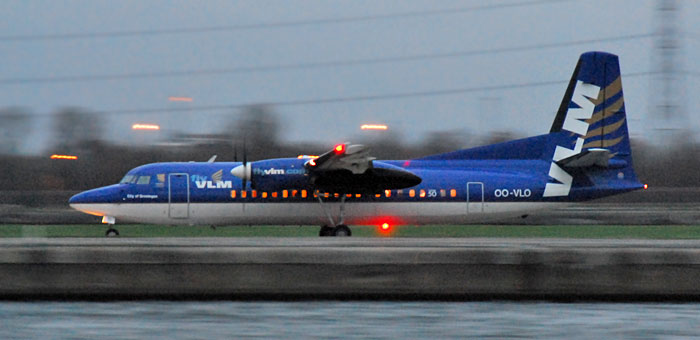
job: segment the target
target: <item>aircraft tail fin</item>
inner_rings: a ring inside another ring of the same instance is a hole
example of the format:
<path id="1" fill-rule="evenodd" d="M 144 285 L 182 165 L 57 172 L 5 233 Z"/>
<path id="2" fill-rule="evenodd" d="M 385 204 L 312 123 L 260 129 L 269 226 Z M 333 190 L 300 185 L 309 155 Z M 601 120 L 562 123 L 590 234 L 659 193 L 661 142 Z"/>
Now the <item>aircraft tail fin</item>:
<path id="1" fill-rule="evenodd" d="M 603 52 L 588 52 L 581 55 L 568 86 L 550 131 L 550 146 L 541 157 L 553 160 L 549 171 L 550 181 L 547 185 L 544 193 L 544 197 L 568 196 L 572 186 L 582 188 L 586 187 L 607 188 L 611 190 L 631 190 L 640 188 L 633 166 L 618 56 Z"/>

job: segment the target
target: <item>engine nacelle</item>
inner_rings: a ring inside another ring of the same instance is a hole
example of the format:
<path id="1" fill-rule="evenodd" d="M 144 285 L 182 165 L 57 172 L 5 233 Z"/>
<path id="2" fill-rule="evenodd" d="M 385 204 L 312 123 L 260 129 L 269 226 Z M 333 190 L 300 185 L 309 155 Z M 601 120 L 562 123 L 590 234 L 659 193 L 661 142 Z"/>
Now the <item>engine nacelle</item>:
<path id="1" fill-rule="evenodd" d="M 286 189 L 306 189 L 310 187 L 308 172 L 303 165 L 309 160 L 303 159 L 271 159 L 265 160 L 250 162 L 245 165 L 239 165 L 231 170 L 231 174 L 244 180 L 251 182 L 251 186 L 257 190 L 266 191 L 276 191 Z"/>

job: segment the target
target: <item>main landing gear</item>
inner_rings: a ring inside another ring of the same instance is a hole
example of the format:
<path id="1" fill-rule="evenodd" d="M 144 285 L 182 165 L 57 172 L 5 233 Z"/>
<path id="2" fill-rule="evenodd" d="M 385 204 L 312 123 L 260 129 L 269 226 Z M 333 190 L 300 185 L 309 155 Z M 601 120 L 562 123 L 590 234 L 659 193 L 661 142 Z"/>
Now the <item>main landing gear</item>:
<path id="1" fill-rule="evenodd" d="M 316 197 L 317 196 L 319 203 L 326 214 L 330 222 L 330 225 L 324 225 L 320 228 L 319 237 L 334 236 L 344 236 L 348 237 L 352 235 L 351 229 L 346 225 L 344 223 L 344 208 L 346 196 L 344 195 L 342 196 L 340 204 L 339 219 L 339 223 L 337 224 L 335 223 L 329 208 L 327 208 L 324 204 L 320 194 L 317 193 Z"/>
<path id="2" fill-rule="evenodd" d="M 350 229 L 347 225 L 341 224 L 334 227 L 330 227 L 327 225 L 322 226 L 319 233 L 319 236 L 323 237 L 328 236 L 351 236 L 352 234 L 351 230 Z"/>

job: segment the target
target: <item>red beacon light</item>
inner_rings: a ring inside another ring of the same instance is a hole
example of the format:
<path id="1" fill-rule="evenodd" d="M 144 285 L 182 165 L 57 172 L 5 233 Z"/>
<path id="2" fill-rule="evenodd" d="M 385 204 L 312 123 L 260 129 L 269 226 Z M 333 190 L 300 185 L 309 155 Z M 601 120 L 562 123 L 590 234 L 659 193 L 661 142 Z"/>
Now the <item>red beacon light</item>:
<path id="1" fill-rule="evenodd" d="M 644 190 L 647 190 L 648 188 L 648 184 L 644 184 L 643 187 Z"/>
<path id="2" fill-rule="evenodd" d="M 337 144 L 334 148 L 335 153 L 338 155 L 345 153 L 346 147 L 346 145 L 344 144 Z"/>

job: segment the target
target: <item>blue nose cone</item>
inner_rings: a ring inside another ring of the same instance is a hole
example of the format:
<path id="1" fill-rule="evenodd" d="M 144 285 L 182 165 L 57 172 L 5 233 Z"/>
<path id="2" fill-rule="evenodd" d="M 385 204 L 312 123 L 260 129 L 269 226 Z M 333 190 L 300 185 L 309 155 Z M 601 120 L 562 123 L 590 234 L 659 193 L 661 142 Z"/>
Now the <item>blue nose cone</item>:
<path id="1" fill-rule="evenodd" d="M 105 187 L 90 190 L 79 193 L 73 196 L 69 200 L 69 204 L 73 205 L 74 204 L 103 203 L 110 203 L 117 202 L 121 201 L 123 194 L 122 188 L 118 185 L 113 185 Z"/>
<path id="2" fill-rule="evenodd" d="M 70 198 L 68 203 L 71 204 L 73 204 L 90 203 L 87 201 L 88 195 L 85 194 L 88 192 L 82 192 L 75 195 L 74 195 Z"/>

